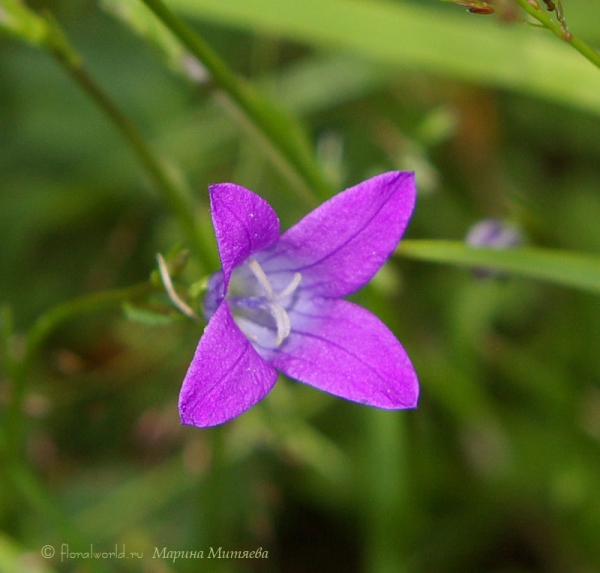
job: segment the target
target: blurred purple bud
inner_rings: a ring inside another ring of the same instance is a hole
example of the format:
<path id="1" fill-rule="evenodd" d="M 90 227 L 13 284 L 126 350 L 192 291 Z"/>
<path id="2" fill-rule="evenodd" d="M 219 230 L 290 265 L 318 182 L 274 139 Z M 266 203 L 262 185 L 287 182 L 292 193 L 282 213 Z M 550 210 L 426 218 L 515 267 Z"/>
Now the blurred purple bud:
<path id="1" fill-rule="evenodd" d="M 517 228 L 498 220 L 492 219 L 485 219 L 472 226 L 468 232 L 465 240 L 468 245 L 475 247 L 485 247 L 499 249 L 514 247 L 522 245 L 523 241 L 523 237 Z"/>
<path id="2" fill-rule="evenodd" d="M 468 232 L 465 241 L 469 246 L 477 248 L 490 248 L 499 250 L 521 246 L 523 243 L 523 237 L 520 231 L 515 227 L 501 221 L 493 219 L 485 219 L 472 226 Z M 482 278 L 493 276 L 497 277 L 505 275 L 483 268 L 479 268 L 474 271 L 475 276 Z"/>

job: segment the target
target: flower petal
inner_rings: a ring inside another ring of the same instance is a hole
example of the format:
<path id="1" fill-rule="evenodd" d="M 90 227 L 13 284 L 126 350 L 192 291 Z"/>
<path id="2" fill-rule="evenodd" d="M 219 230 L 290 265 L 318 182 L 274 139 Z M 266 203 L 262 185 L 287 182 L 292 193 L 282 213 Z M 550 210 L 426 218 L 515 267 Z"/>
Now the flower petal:
<path id="1" fill-rule="evenodd" d="M 288 376 L 340 397 L 372 406 L 387 409 L 411 408 L 416 406 L 419 390 L 417 377 L 409 358 L 401 345 L 389 329 L 374 315 L 364 308 L 344 300 L 326 299 L 300 302 L 290 314 L 292 332 L 279 350 L 269 357 L 271 364 Z"/>
<path id="2" fill-rule="evenodd" d="M 278 239 L 280 230 L 279 221 L 275 212 L 269 204 L 262 198 L 246 188 L 230 183 L 222 183 L 209 186 L 209 191 L 211 203 L 211 213 L 223 270 L 224 286 L 226 292 L 231 274 L 234 268 L 242 263 L 253 253 L 271 245 Z"/>
<path id="3" fill-rule="evenodd" d="M 227 302 L 223 302 L 219 307 L 208 324 L 198 346 L 183 383 L 179 400 L 179 410 L 182 423 L 202 427 L 212 426 L 226 422 L 247 410 L 264 397 L 274 387 L 277 377 L 275 369 L 262 359 L 235 323 Z"/>
<path id="4" fill-rule="evenodd" d="M 257 259 L 270 277 L 281 273 L 300 272 L 302 276 L 301 289 L 310 289 L 315 296 L 340 297 L 350 294 L 367 283 L 392 253 L 404 232 L 413 210 L 416 198 L 414 174 L 410 172 L 389 172 L 369 179 L 335 196 L 310 213 L 281 236 L 280 240 L 264 253 L 259 253 Z"/>

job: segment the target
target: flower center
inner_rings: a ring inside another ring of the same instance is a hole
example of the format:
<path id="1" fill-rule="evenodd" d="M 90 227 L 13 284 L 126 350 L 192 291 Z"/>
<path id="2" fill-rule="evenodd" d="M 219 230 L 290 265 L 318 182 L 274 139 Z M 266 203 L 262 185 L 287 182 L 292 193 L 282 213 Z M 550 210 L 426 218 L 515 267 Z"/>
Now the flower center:
<path id="1" fill-rule="evenodd" d="M 227 296 L 234 309 L 234 318 L 244 333 L 253 341 L 259 341 L 258 329 L 267 328 L 261 315 L 265 310 L 271 316 L 275 323 L 276 330 L 275 347 L 279 347 L 291 332 L 291 325 L 287 310 L 290 305 L 290 297 L 295 293 L 301 281 L 302 277 L 300 273 L 294 273 L 292 279 L 285 287 L 277 292 L 268 276 L 257 261 L 250 257 L 247 262 L 248 267 L 264 294 L 251 296 Z M 248 279 L 243 281 L 246 290 L 256 292 L 256 288 L 249 288 Z"/>

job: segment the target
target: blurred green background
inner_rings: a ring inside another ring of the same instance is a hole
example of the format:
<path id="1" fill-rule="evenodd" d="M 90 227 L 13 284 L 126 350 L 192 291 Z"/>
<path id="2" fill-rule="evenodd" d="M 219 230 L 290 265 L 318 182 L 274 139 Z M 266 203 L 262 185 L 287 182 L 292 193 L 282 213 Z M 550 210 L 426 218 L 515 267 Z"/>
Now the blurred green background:
<path id="1" fill-rule="evenodd" d="M 145 283 L 156 266 L 155 254 L 187 242 L 181 228 L 123 138 L 48 51 L 8 34 L 0 36 L 0 262 L 3 344 L 0 377 L 0 572 L 137 571 L 156 573 L 180 571 L 483 573 L 600 572 L 600 300 L 594 295 L 513 276 L 477 279 L 469 270 L 396 257 L 353 299 L 374 311 L 396 333 L 414 362 L 423 390 L 416 411 L 373 411 L 283 378 L 260 405 L 223 427 L 205 430 L 179 425 L 177 394 L 203 327 L 179 316 L 160 291 L 126 306 L 73 316 L 54 329 L 24 376 L 22 409 L 13 412 L 15 364 L 23 353 L 26 333 L 39 315 L 78 296 Z M 492 217 L 518 224 L 530 245 L 600 253 L 600 70 L 548 32 L 522 23 L 516 5 L 505 1 L 494 16 L 477 16 L 438 1 L 308 0 L 171 0 L 168 4 L 189 22 L 237 75 L 248 79 L 303 122 L 327 183 L 336 192 L 385 170 L 416 170 L 420 198 L 406 238 L 461 240 L 476 221 Z M 305 193 L 253 130 L 221 104 L 214 86 L 136 1 L 32 0 L 27 4 L 41 14 L 51 13 L 81 55 L 87 72 L 135 125 L 188 191 L 205 257 L 192 257 L 177 284 L 191 285 L 219 267 L 208 210 L 207 184 L 229 180 L 255 190 L 275 207 L 285 230 L 313 208 L 324 191 Z M 583 0 L 563 0 L 565 16 L 571 31 L 593 45 L 600 45 L 600 4 Z M 210 548 L 228 551 L 263 551 L 263 559 L 208 559 Z M 125 556 L 90 558 L 67 555 L 88 550 L 91 543 L 97 551 L 123 551 Z M 167 557 L 175 552 L 204 551 L 204 559 Z M 47 544 L 56 550 L 52 559 L 41 555 Z"/>

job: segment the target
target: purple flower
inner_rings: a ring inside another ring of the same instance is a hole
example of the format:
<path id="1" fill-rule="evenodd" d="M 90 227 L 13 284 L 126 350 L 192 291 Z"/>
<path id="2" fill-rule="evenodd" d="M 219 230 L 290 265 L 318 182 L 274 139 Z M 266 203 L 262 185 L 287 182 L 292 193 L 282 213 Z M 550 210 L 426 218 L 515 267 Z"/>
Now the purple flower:
<path id="1" fill-rule="evenodd" d="M 414 174 L 407 172 L 390 172 L 372 178 L 333 197 L 281 235 L 277 215 L 265 200 L 243 187 L 229 183 L 210 185 L 211 210 L 222 268 L 210 278 L 203 308 L 208 322 L 183 383 L 179 404 L 181 419 L 184 424 L 206 427 L 224 423 L 252 407 L 271 390 L 277 380 L 277 370 L 292 378 L 346 399 L 384 409 L 411 408 L 417 406 L 418 382 L 411 362 L 397 339 L 381 321 L 367 310 L 341 298 L 364 286 L 390 256 L 403 234 L 413 210 L 416 196 Z"/>

